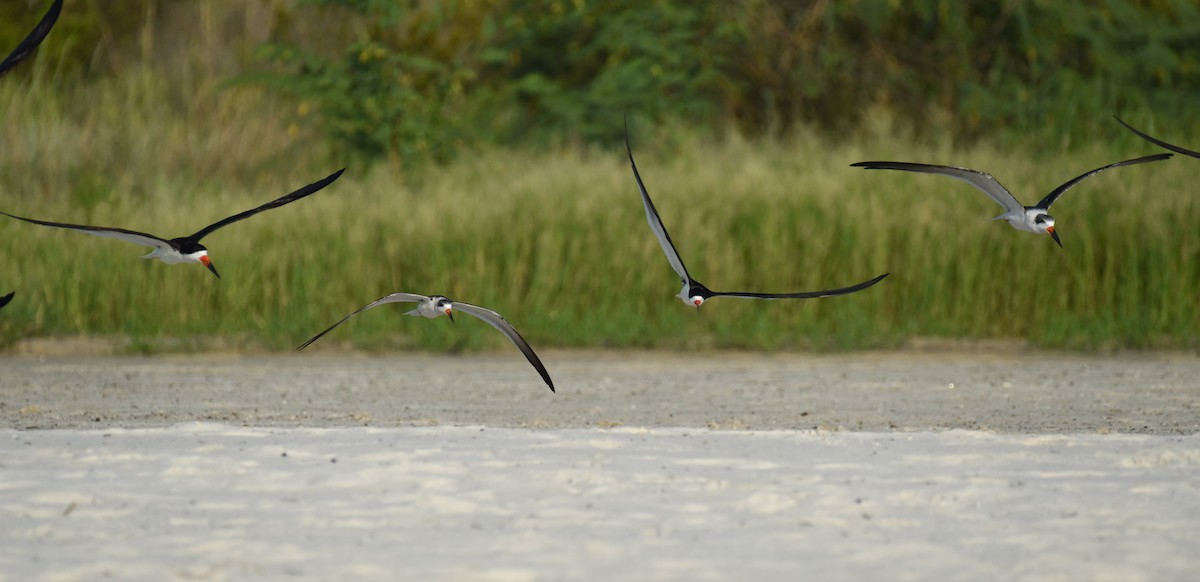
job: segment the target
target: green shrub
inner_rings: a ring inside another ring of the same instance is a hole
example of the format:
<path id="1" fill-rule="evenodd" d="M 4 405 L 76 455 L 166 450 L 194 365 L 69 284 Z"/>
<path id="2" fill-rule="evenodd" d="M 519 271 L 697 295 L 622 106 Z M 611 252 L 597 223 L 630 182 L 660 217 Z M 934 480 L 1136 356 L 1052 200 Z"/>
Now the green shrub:
<path id="1" fill-rule="evenodd" d="M 1188 126 L 1200 121 L 1188 100 L 1200 87 L 1200 7 L 1186 0 L 1101 0 L 1085 3 L 920 0 L 898 3 L 881 0 L 805 3 L 764 0 L 695 3 L 545 0 L 447 3 L 322 0 L 316 3 L 363 23 L 337 56 L 323 57 L 294 43 L 264 51 L 277 68 L 270 84 L 317 103 L 331 136 L 372 157 L 388 152 L 444 159 L 462 142 L 514 143 L 532 140 L 613 140 L 620 135 L 620 116 L 630 114 L 715 129 L 732 122 L 747 135 L 793 134 L 797 125 L 813 125 L 842 136 L 861 127 L 870 111 L 882 109 L 914 135 L 1018 140 L 1033 134 L 1050 149 L 1108 131 L 1110 113 L 1152 109 Z"/>

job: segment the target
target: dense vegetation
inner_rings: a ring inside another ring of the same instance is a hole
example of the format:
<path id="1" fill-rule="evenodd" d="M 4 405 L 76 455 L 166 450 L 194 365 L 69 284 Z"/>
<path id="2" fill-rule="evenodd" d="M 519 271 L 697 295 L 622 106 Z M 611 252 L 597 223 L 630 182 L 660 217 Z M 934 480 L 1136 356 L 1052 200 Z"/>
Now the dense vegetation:
<path id="1" fill-rule="evenodd" d="M 1200 341 L 1200 239 L 1193 183 L 1200 161 L 1186 158 L 1111 171 L 1078 186 L 1054 209 L 1066 247 L 986 221 L 998 208 L 968 186 L 940 177 L 854 170 L 847 164 L 871 158 L 959 164 L 993 172 L 1023 199 L 1035 200 L 1055 185 L 1094 166 L 1155 151 L 1110 120 L 1113 113 L 1169 141 L 1200 149 L 1200 113 L 1191 105 L 1200 87 L 1200 14 L 1194 2 L 1098 0 L 1091 3 L 915 1 L 682 3 L 517 1 L 87 2 L 68 0 L 63 20 L 36 59 L 0 83 L 0 210 L 47 219 L 130 227 L 175 236 L 349 166 L 343 179 L 311 199 L 255 218 L 206 239 L 225 278 L 219 281 L 201 267 L 139 262 L 135 246 L 0 220 L 0 293 L 15 288 L 19 298 L 0 313 L 0 341 L 43 335 L 114 334 L 149 350 L 218 345 L 287 348 L 369 300 L 394 290 L 441 293 L 498 308 L 537 346 L 839 348 L 896 346 L 911 337 L 1016 338 L 1061 347 L 1195 347 Z M 671 297 L 679 288 L 646 225 L 620 139 L 622 115 L 629 114 L 642 173 L 691 269 L 712 286 L 783 291 L 847 285 L 890 270 L 881 285 L 850 297 L 786 303 L 715 300 L 697 314 Z M 377 348 L 503 345 L 486 326 L 403 320 L 380 309 L 322 341 Z M 0 50 L 15 43 L 40 16 L 39 2 L 0 5 Z"/>
<path id="2" fill-rule="evenodd" d="M 961 137 L 1049 138 L 1052 149 L 1098 131 L 1113 111 L 1151 111 L 1195 123 L 1188 98 L 1200 90 L 1200 6 L 1190 0 L 1063 2 L 965 2 L 957 0 L 794 2 L 762 0 L 719 2 L 512 0 L 492 2 L 405 3 L 364 0 L 319 0 L 323 21 L 350 22 L 350 40 L 337 50 L 311 46 L 300 39 L 270 45 L 264 56 L 279 65 L 269 84 L 317 104 L 330 134 L 369 156 L 398 151 L 406 159 L 428 153 L 442 159 L 461 141 L 510 144 L 533 135 L 609 140 L 620 134 L 615 119 L 626 113 L 721 128 L 731 123 L 746 135 L 789 135 L 800 124 L 839 133 L 857 130 L 873 108 L 882 108 L 918 137 L 950 132 Z"/>

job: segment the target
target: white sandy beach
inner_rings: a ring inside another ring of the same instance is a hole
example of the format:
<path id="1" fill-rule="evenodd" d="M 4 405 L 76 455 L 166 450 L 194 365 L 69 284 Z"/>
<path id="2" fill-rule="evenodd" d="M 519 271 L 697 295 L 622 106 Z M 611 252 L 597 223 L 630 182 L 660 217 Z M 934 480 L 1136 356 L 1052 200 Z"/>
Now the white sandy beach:
<path id="1" fill-rule="evenodd" d="M 1029 354 L 676 355 L 567 352 L 545 358 L 561 389 L 552 395 L 519 358 L 506 353 L 473 356 L 167 357 L 4 357 L 0 367 L 0 580 L 156 580 L 343 579 L 538 580 L 583 579 L 1192 580 L 1200 566 L 1200 359 L 1186 355 L 1140 354 L 1100 358 Z"/>
<path id="2" fill-rule="evenodd" d="M 702 429 L 501 429 L 478 427 L 283 429 L 190 423 L 151 429 L 4 431 L 0 472 L 0 569 L 8 580 L 185 579 L 470 579 L 475 580 L 616 579 L 931 579 L 1194 580 L 1200 553 L 1200 438 L 1194 436 L 1002 435 L 960 430 L 932 433 L 731 432 Z"/>

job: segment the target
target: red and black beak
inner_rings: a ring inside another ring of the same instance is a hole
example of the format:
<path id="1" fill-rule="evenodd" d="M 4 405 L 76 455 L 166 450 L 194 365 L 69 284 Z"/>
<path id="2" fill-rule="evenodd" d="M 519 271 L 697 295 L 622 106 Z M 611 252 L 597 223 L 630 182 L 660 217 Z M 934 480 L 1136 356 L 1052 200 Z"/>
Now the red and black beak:
<path id="1" fill-rule="evenodd" d="M 213 265 L 212 261 L 206 255 L 200 257 L 200 262 L 206 266 L 214 275 L 220 278 L 219 274 Z"/>
<path id="2" fill-rule="evenodd" d="M 1063 248 L 1061 241 L 1053 226 L 1047 228 L 1047 232 L 1060 247 Z"/>

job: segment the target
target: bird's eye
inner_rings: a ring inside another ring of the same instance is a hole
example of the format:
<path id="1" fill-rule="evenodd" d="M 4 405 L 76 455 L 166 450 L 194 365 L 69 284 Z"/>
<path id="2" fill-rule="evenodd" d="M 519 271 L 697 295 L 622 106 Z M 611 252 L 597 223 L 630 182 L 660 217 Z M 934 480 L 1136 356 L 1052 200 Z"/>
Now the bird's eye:
<path id="1" fill-rule="evenodd" d="M 1037 224 L 1041 224 L 1045 222 L 1046 216 L 1044 215 L 1039 215 L 1035 217 L 1035 223 Z"/>

